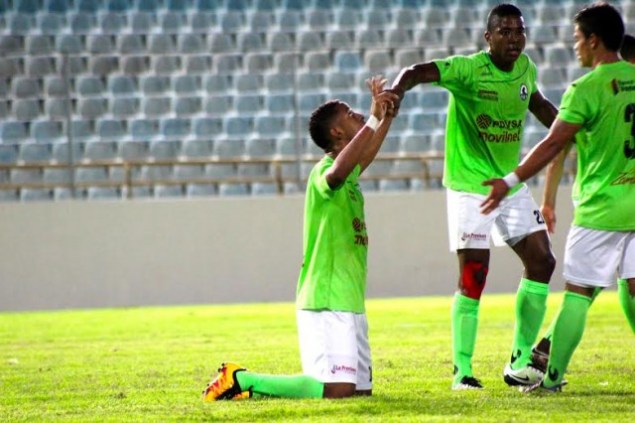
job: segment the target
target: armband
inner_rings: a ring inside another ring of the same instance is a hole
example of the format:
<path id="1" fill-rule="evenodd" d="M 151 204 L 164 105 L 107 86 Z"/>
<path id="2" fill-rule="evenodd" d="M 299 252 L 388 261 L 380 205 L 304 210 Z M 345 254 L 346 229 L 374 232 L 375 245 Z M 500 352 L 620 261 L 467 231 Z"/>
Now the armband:
<path id="1" fill-rule="evenodd" d="M 515 186 L 521 181 L 515 172 L 511 172 L 503 178 L 502 177 L 503 180 L 509 188 L 513 188 Z"/>
<path id="2" fill-rule="evenodd" d="M 374 115 L 370 115 L 365 124 L 365 125 L 374 131 L 376 131 L 378 127 L 380 122 Z"/>

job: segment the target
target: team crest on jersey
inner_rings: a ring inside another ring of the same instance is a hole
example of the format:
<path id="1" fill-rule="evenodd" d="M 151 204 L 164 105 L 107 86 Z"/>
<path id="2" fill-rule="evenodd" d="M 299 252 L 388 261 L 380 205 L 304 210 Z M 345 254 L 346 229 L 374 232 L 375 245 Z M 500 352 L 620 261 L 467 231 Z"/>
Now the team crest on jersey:
<path id="1" fill-rule="evenodd" d="M 519 95 L 521 100 L 524 101 L 528 98 L 528 89 L 526 85 L 521 83 Z"/>

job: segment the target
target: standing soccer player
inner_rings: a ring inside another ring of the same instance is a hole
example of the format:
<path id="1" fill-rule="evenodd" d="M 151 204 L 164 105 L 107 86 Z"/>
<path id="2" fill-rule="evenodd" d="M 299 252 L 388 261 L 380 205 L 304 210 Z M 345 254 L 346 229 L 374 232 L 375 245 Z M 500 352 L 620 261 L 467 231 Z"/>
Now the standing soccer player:
<path id="1" fill-rule="evenodd" d="M 557 191 L 564 168 L 564 163 L 572 144 L 568 144 L 546 168 L 546 176 L 541 211 L 550 233 L 555 233 L 556 217 L 555 207 L 556 203 Z M 546 373 L 546 369 L 554 327 L 557 320 L 556 316 L 542 338 L 536 345 L 532 351 L 532 362 L 542 371 Z M 618 296 L 623 310 L 631 329 L 635 334 L 635 299 L 629 290 L 627 281 L 620 279 L 618 283 Z M 635 65 L 635 37 L 627 34 L 624 38 L 620 52 L 623 59 Z M 572 194 L 572 198 L 575 204 L 580 185 L 575 183 Z M 602 288 L 598 287 L 594 291 L 592 301 L 601 292 Z M 576 139 L 585 136 L 585 131 L 579 131 L 576 135 Z"/>
<path id="2" fill-rule="evenodd" d="M 586 136 L 577 139 L 578 173 L 576 180 L 574 219 L 568 236 L 564 259 L 565 295 L 554 328 L 546 375 L 542 382 L 529 387 L 525 391 L 538 389 L 549 392 L 561 391 L 563 376 L 584 331 L 588 311 L 596 288 L 610 286 L 615 283 L 615 275 L 626 280 L 631 310 L 634 306 L 635 286 L 635 65 L 621 59 L 619 51 L 624 35 L 624 23 L 618 11 L 608 3 L 598 3 L 583 9 L 574 16 L 575 31 L 574 35 L 577 58 L 583 67 L 591 67 L 592 71 L 572 83 L 564 94 L 559 114 L 548 135 L 534 148 L 517 168 L 503 179 L 493 179 L 483 183 L 492 186 L 490 194 L 482 205 L 484 214 L 495 210 L 513 186 L 537 173 L 561 152 L 571 138 L 581 129 Z"/>
<path id="3" fill-rule="evenodd" d="M 255 396 L 268 396 L 292 398 L 341 398 L 356 395 L 370 395 L 372 390 L 372 366 L 365 307 L 368 238 L 364 213 L 364 201 L 358 182 L 359 176 L 373 160 L 381 146 L 394 117 L 394 103 L 399 99 L 392 93 L 382 90 L 386 81 L 374 78 L 367 82 L 372 95 L 372 103 L 368 120 L 341 101 L 330 101 L 317 108 L 310 117 L 309 128 L 312 140 L 327 153 L 313 168 L 308 179 L 306 192 L 303 243 L 304 258 L 297 289 L 297 318 L 303 375 L 281 376 L 252 373 L 234 363 L 226 363 L 221 366 L 218 377 L 209 384 L 203 394 L 204 400 L 235 399 Z"/>
<path id="4" fill-rule="evenodd" d="M 477 333 L 479 305 L 489 268 L 491 230 L 496 229 L 494 240 L 500 245 L 503 240 L 518 255 L 524 266 L 524 273 L 519 285 L 516 302 L 516 322 L 510 362 L 504 368 L 504 381 L 510 385 L 533 384 L 543 376 L 531 363 L 531 349 L 544 318 L 549 281 L 555 266 L 549 237 L 539 209 L 525 185 L 515 188 L 500 210 L 487 216 L 481 214 L 479 208 L 488 191 L 480 182 L 486 179 L 503 176 L 516 167 L 520 158 L 523 125 L 528 109 L 548 128 L 558 111 L 539 91 L 536 80 L 537 67 L 523 51 L 526 41 L 525 27 L 521 11 L 512 4 L 500 4 L 490 11 L 484 36 L 490 49 L 468 56 L 456 56 L 404 68 L 390 89 L 402 98 L 406 91 L 422 83 L 436 83 L 450 91 L 446 132 L 444 185 L 447 189 L 447 201 L 450 249 L 457 252 L 459 268 L 458 291 L 455 295 L 452 310 L 452 325 L 454 376 L 452 388 L 456 390 L 482 388 L 480 381 L 473 376 L 472 361 Z"/>

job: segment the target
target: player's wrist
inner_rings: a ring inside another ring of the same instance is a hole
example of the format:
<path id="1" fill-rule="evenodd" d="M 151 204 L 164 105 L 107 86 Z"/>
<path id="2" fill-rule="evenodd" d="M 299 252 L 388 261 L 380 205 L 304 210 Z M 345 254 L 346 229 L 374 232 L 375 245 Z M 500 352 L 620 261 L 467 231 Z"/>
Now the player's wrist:
<path id="1" fill-rule="evenodd" d="M 372 113 L 365 123 L 365 125 L 374 131 L 376 131 L 379 125 L 380 122 Z"/>
<path id="2" fill-rule="evenodd" d="M 520 183 L 520 179 L 516 173 L 512 171 L 509 174 L 502 178 L 502 179 L 510 189 Z"/>

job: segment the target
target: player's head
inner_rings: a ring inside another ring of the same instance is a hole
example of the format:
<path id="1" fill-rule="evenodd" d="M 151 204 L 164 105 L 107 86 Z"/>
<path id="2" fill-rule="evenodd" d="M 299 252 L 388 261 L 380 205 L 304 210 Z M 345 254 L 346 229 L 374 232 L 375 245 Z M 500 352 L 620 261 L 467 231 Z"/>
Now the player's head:
<path id="1" fill-rule="evenodd" d="M 608 3 L 600 2 L 591 5 L 582 9 L 574 16 L 573 21 L 575 25 L 574 37 L 576 41 L 575 47 L 578 58 L 583 66 L 590 66 L 590 61 L 594 51 L 601 45 L 608 51 L 613 52 L 619 52 L 624 37 L 625 29 L 623 20 L 618 10 Z"/>
<path id="2" fill-rule="evenodd" d="M 631 35 L 627 34 L 624 37 L 621 49 L 620 48 L 620 53 L 623 59 L 630 62 L 635 64 L 635 37 Z"/>
<path id="3" fill-rule="evenodd" d="M 524 21 L 522 14 L 519 8 L 511 4 L 499 4 L 490 11 L 487 20 L 487 28 L 485 32 L 485 38 L 489 46 L 489 52 L 495 64 L 504 66 L 510 66 L 517 60 L 524 48 L 526 43 L 526 37 Z"/>
<path id="4" fill-rule="evenodd" d="M 318 107 L 311 115 L 309 122 L 309 131 L 314 143 L 327 152 L 333 151 L 336 144 L 340 143 L 347 144 L 361 128 L 364 124 L 364 119 L 363 115 L 352 110 L 347 103 L 337 100 L 331 100 Z"/>

